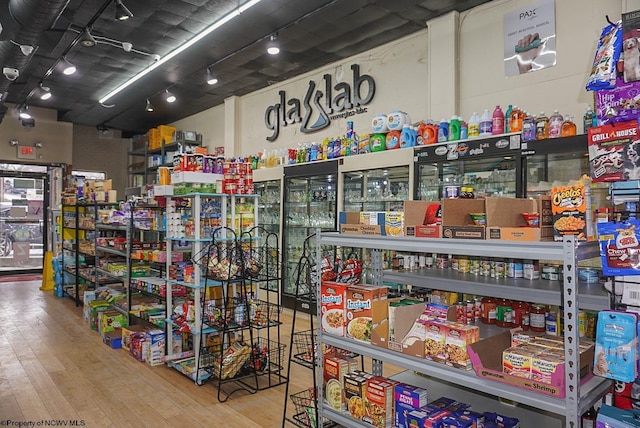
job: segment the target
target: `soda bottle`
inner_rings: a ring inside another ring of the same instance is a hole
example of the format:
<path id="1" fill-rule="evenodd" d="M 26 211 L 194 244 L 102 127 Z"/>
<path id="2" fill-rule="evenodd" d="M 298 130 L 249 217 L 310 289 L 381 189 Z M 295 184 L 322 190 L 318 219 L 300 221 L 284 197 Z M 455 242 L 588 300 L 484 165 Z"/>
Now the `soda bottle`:
<path id="1" fill-rule="evenodd" d="M 536 139 L 538 140 L 547 139 L 549 135 L 549 119 L 543 111 L 536 117 Z"/>
<path id="2" fill-rule="evenodd" d="M 492 117 L 492 135 L 498 135 L 504 133 L 504 126 L 505 116 L 499 105 L 497 105 L 493 112 Z"/>
<path id="3" fill-rule="evenodd" d="M 473 112 L 472 115 L 469 120 L 468 125 L 468 137 L 470 138 L 474 138 L 479 136 L 480 134 L 480 119 L 477 113 L 478 112 Z"/>
<path id="4" fill-rule="evenodd" d="M 572 116 L 567 116 L 563 122 L 562 124 L 561 135 L 563 137 L 576 135 L 577 133 L 577 127 L 574 121 Z"/>
<path id="5" fill-rule="evenodd" d="M 549 125 L 548 138 L 558 138 L 561 136 L 562 126 L 564 120 L 562 116 L 556 108 L 553 113 L 549 118 Z"/>

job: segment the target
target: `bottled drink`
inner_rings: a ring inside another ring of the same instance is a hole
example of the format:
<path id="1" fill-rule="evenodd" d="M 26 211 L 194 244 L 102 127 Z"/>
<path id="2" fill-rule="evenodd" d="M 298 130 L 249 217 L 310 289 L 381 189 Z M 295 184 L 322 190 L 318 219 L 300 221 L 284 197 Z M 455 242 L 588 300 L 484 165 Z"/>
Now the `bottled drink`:
<path id="1" fill-rule="evenodd" d="M 522 132 L 522 122 L 524 119 L 524 112 L 516 106 L 514 106 L 511 113 L 510 118 L 510 132 Z"/>
<path id="2" fill-rule="evenodd" d="M 574 121 L 572 116 L 567 116 L 563 122 L 562 124 L 561 135 L 563 137 L 576 135 L 577 133 L 577 127 Z"/>
<path id="3" fill-rule="evenodd" d="M 536 139 L 536 119 L 531 115 L 525 112 L 525 118 L 522 125 L 522 141 L 532 141 Z"/>
<path id="4" fill-rule="evenodd" d="M 469 120 L 468 125 L 468 137 L 470 138 L 474 138 L 479 136 L 480 134 L 480 119 L 477 113 L 478 112 L 473 112 L 473 113 Z"/>
<path id="5" fill-rule="evenodd" d="M 480 119 L 480 136 L 490 136 L 492 133 L 492 117 L 488 109 L 485 109 Z"/>
<path id="6" fill-rule="evenodd" d="M 562 126 L 563 122 L 563 117 L 558 110 L 554 110 L 553 114 L 549 118 L 549 125 L 548 138 L 559 138 L 561 135 Z"/>
<path id="7" fill-rule="evenodd" d="M 499 105 L 494 109 L 492 116 L 492 134 L 497 135 L 502 134 L 504 130 L 504 122 L 505 118 L 504 114 Z"/>
<path id="8" fill-rule="evenodd" d="M 543 111 L 536 117 L 536 139 L 538 140 L 547 139 L 549 135 L 549 119 Z"/>
<path id="9" fill-rule="evenodd" d="M 597 118 L 591 107 L 592 106 L 588 106 L 583 118 L 583 129 L 585 134 L 587 133 L 587 129 L 591 127 L 597 126 Z"/>
<path id="10" fill-rule="evenodd" d="M 504 128 L 504 132 L 509 134 L 510 130 L 510 125 L 511 115 L 513 108 L 511 104 L 509 104 L 507 110 L 505 111 Z"/>
<path id="11" fill-rule="evenodd" d="M 581 420 L 581 424 L 582 428 L 594 428 L 596 425 L 597 413 L 594 407 L 592 406 L 587 412 L 583 414 Z"/>

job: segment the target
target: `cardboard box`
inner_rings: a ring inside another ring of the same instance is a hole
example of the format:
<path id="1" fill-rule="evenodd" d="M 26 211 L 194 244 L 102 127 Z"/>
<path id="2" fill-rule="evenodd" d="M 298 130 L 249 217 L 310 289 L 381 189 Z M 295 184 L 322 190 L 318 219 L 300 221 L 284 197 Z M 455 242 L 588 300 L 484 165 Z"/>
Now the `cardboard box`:
<path id="1" fill-rule="evenodd" d="M 485 239 L 486 231 L 486 227 L 482 225 L 474 225 L 469 215 L 471 213 L 481 213 L 485 212 L 485 200 L 475 199 L 444 199 L 442 202 L 442 237 L 447 238 L 470 239 Z"/>
<path id="2" fill-rule="evenodd" d="M 393 416 L 394 394 L 394 382 L 385 378 L 375 377 L 367 380 L 365 399 L 365 406 L 372 411 L 363 417 L 363 421 L 367 422 L 375 427 L 380 428 L 392 427 L 394 420 Z"/>
<path id="3" fill-rule="evenodd" d="M 343 406 L 354 419 L 358 420 L 362 420 L 362 418 L 365 414 L 365 402 L 366 386 L 368 377 L 362 376 L 358 373 L 352 372 L 344 375 L 344 387 L 343 400 L 344 398 Z"/>
<path id="4" fill-rule="evenodd" d="M 337 410 L 343 410 L 344 396 L 344 376 L 349 373 L 358 369 L 358 362 L 354 359 L 341 357 L 333 355 L 324 355 L 323 364 L 323 384 L 324 398 L 329 406 Z"/>
<path id="5" fill-rule="evenodd" d="M 103 334 L 103 343 L 109 346 L 113 349 L 122 349 L 122 334 L 120 329 L 112 331 Z"/>
<path id="6" fill-rule="evenodd" d="M 427 390 L 410 385 L 400 383 L 395 385 L 394 392 L 395 390 L 395 426 L 402 427 L 410 426 L 408 416 L 411 411 L 418 410 L 427 405 Z"/>
<path id="7" fill-rule="evenodd" d="M 432 210 L 441 211 L 441 207 L 437 209 L 435 206 L 441 205 L 440 202 L 420 201 L 404 201 L 404 235 L 427 238 L 440 238 L 442 235 L 442 228 L 440 224 L 435 224 L 437 216 L 436 214 L 430 219 L 428 214 L 429 208 L 433 206 Z"/>
<path id="8" fill-rule="evenodd" d="M 322 331 L 335 335 L 344 337 L 346 324 L 346 295 L 348 285 L 330 281 L 323 281 L 321 287 L 321 323 Z"/>
<path id="9" fill-rule="evenodd" d="M 361 212 L 340 212 L 339 217 L 340 233 L 347 234 L 368 235 L 372 235 L 376 236 L 385 235 L 384 220 L 384 213 L 378 213 L 378 224 L 360 224 L 361 216 Z"/>
<path id="10" fill-rule="evenodd" d="M 487 219 L 487 238 L 514 241 L 553 241 L 553 230 L 551 226 L 531 227 L 527 227 L 527 224 L 521 214 L 527 212 L 538 212 L 539 206 L 543 204 L 537 200 L 532 199 L 514 198 L 505 198 L 498 197 L 494 198 L 486 198 L 485 203 Z"/>
<path id="11" fill-rule="evenodd" d="M 132 325 L 127 327 L 123 327 L 121 330 L 122 344 L 122 348 L 128 351 L 130 348 L 130 342 L 131 344 L 130 338 L 131 334 L 137 332 L 145 332 L 145 327 L 138 325 Z"/>
<path id="12" fill-rule="evenodd" d="M 373 327 L 373 315 L 372 308 L 374 303 L 382 300 L 386 300 L 388 292 L 388 288 L 362 284 L 361 285 L 349 285 L 346 292 L 346 329 L 345 333 L 347 337 L 369 343 L 371 340 L 371 335 Z"/>
<path id="13" fill-rule="evenodd" d="M 165 332 L 161 330 L 155 329 L 146 332 L 146 342 L 148 346 L 145 349 L 147 353 L 145 357 L 147 363 L 153 366 L 165 364 L 164 363 L 163 359 L 165 355 L 165 347 L 166 339 Z"/>
<path id="14" fill-rule="evenodd" d="M 399 338 L 399 341 L 389 341 L 389 304 L 392 302 L 397 302 L 402 300 L 402 298 L 396 298 L 381 301 L 373 302 L 372 307 L 372 319 L 373 327 L 372 331 L 371 344 L 380 347 L 420 358 L 424 358 L 424 340 L 416 340 L 410 343 L 403 343 L 402 341 L 407 335 L 413 326 L 417 319 L 421 316 L 425 309 L 425 304 L 419 305 L 402 306 L 394 308 L 394 325 L 395 337 Z"/>
<path id="15" fill-rule="evenodd" d="M 555 371 L 550 376 L 551 384 L 543 383 L 503 373 L 502 368 L 502 352 L 511 346 L 511 331 L 505 331 L 501 333 L 472 344 L 467 348 L 472 364 L 477 376 L 520 387 L 527 390 L 558 398 L 565 398 L 565 377 L 564 364 L 558 365 Z M 580 378 L 584 381 L 592 377 L 591 369 L 594 358 L 593 347 L 590 347 L 580 354 Z"/>
<path id="16" fill-rule="evenodd" d="M 125 315 L 117 311 L 108 310 L 100 313 L 99 315 L 99 323 L 98 330 L 99 334 L 103 335 L 108 332 L 123 328 L 128 326 L 128 316 Z"/>
<path id="17" fill-rule="evenodd" d="M 562 241 L 564 236 L 575 235 L 580 240 L 587 240 L 586 213 L 586 198 L 584 186 L 580 185 L 572 186 L 556 187 L 551 189 L 553 224 L 555 241 Z"/>

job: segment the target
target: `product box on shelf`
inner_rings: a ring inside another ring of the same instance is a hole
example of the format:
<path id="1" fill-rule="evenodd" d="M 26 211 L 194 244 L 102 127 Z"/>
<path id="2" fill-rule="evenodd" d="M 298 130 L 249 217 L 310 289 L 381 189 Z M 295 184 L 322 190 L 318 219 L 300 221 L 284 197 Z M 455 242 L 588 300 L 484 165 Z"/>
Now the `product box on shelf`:
<path id="1" fill-rule="evenodd" d="M 345 336 L 346 316 L 346 295 L 348 285 L 330 281 L 322 281 L 321 288 L 321 325 L 322 331 L 339 336 Z"/>
<path id="2" fill-rule="evenodd" d="M 147 353 L 145 357 L 147 363 L 153 366 L 160 365 L 164 363 L 163 359 L 165 355 L 165 332 L 161 330 L 155 329 L 146 332 L 146 341 L 147 345 L 146 350 Z"/>
<path id="3" fill-rule="evenodd" d="M 474 239 L 485 239 L 486 233 L 486 226 L 474 224 L 469 214 L 474 213 L 485 213 L 485 201 L 480 199 L 444 199 L 442 202 L 442 237 L 447 238 Z"/>
<path id="4" fill-rule="evenodd" d="M 395 396 L 395 424 L 399 427 L 405 427 L 410 426 L 409 423 L 408 415 L 411 411 L 418 410 L 427 405 L 427 390 L 410 385 L 399 383 L 397 383 L 394 390 Z"/>
<path id="5" fill-rule="evenodd" d="M 510 375 L 503 372 L 503 351 L 510 347 L 512 342 L 512 331 L 506 331 L 481 340 L 467 347 L 470 359 L 477 376 L 488 379 L 516 386 L 525 389 L 558 398 L 565 398 L 565 375 L 564 364 L 557 365 L 555 371 L 550 374 L 550 383 L 537 382 L 531 379 Z M 593 346 L 584 346 L 580 355 L 580 379 L 586 380 L 593 376 L 591 372 L 594 355 Z"/>
<path id="6" fill-rule="evenodd" d="M 109 346 L 113 349 L 118 349 L 122 348 L 122 334 L 120 328 L 103 334 L 103 343 Z"/>
<path id="7" fill-rule="evenodd" d="M 102 335 L 105 333 L 113 331 L 116 329 L 120 329 L 128 326 L 128 316 L 116 311 L 107 310 L 98 314 L 99 321 L 98 328 L 98 333 Z"/>
<path id="8" fill-rule="evenodd" d="M 344 374 L 344 381 L 343 406 L 355 420 L 361 420 L 365 413 L 365 402 L 366 386 L 368 377 L 363 376 L 356 372 Z"/>
<path id="9" fill-rule="evenodd" d="M 585 187 L 581 185 L 557 187 L 551 188 L 551 204 L 553 220 L 554 238 L 555 241 L 562 241 L 564 237 L 574 235 L 580 240 L 587 240 L 586 213 L 586 202 Z"/>
<path id="10" fill-rule="evenodd" d="M 527 223 L 521 213 L 538 213 L 541 220 L 542 215 L 539 211 L 539 201 L 532 199 L 497 197 L 488 197 L 485 201 L 487 228 L 487 238 L 514 241 L 553 241 L 553 228 L 550 226 L 528 227 Z"/>
<path id="11" fill-rule="evenodd" d="M 365 399 L 365 407 L 370 410 L 363 416 L 362 420 L 378 428 L 383 428 L 392 427 L 394 422 L 393 412 L 394 398 L 394 388 L 395 382 L 389 380 L 385 378 L 378 377 L 374 377 L 367 380 Z"/>
<path id="12" fill-rule="evenodd" d="M 358 363 L 355 359 L 337 356 L 338 355 L 324 355 L 323 364 L 323 384 L 324 398 L 329 406 L 337 410 L 342 410 L 344 399 L 344 376 L 348 373 L 355 371 L 358 367 Z"/>
<path id="13" fill-rule="evenodd" d="M 110 309 L 110 303 L 106 301 L 102 300 L 94 300 L 89 303 L 89 311 L 87 319 L 89 326 L 92 330 L 98 331 L 98 327 L 99 323 L 98 317 L 99 313 L 106 311 Z"/>
<path id="14" fill-rule="evenodd" d="M 393 325 L 394 336 L 397 340 L 389 341 L 389 308 L 392 303 L 402 301 L 402 298 L 393 298 L 372 303 L 372 324 L 373 326 L 370 344 L 420 358 L 424 358 L 424 336 L 417 333 L 414 336 L 408 337 L 414 325 L 425 309 L 425 304 L 419 304 L 404 306 L 398 306 L 393 309 L 394 327 Z"/>
<path id="15" fill-rule="evenodd" d="M 384 222 L 384 213 L 377 213 L 376 217 L 377 221 L 373 225 L 371 221 L 365 224 L 361 222 L 361 212 L 340 212 L 339 217 L 340 233 L 347 234 L 368 235 L 372 235 L 376 236 L 385 235 Z"/>
<path id="16" fill-rule="evenodd" d="M 370 342 L 373 325 L 372 308 L 374 303 L 380 301 L 387 299 L 388 292 L 388 288 L 364 284 L 348 286 L 346 292 L 346 328 L 345 333 L 347 337 L 366 342 Z"/>
<path id="17" fill-rule="evenodd" d="M 438 224 L 441 220 L 441 206 L 440 202 L 421 201 L 404 201 L 404 235 L 426 238 L 440 238 L 442 235 L 442 226 Z"/>
<path id="18" fill-rule="evenodd" d="M 122 348 L 128 351 L 130 347 L 131 340 L 130 339 L 132 334 L 136 332 L 144 332 L 145 328 L 140 325 L 130 325 L 132 326 L 123 327 L 121 330 L 122 344 Z"/>

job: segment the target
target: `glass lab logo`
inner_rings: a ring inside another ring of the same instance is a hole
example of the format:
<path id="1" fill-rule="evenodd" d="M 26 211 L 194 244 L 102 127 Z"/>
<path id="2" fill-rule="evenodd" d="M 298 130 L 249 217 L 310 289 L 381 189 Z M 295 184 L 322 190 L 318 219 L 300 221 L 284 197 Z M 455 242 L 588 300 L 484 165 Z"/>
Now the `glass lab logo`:
<path id="1" fill-rule="evenodd" d="M 360 65 L 354 64 L 351 67 L 353 77 L 352 83 L 344 82 L 339 82 L 333 85 L 332 75 L 328 74 L 323 75 L 324 89 L 313 80 L 309 81 L 308 89 L 303 100 L 296 98 L 288 98 L 285 90 L 279 91 L 280 102 L 268 107 L 265 111 L 265 126 L 273 133 L 265 138 L 272 143 L 278 138 L 281 127 L 285 127 L 292 124 L 301 122 L 300 129 L 302 133 L 312 133 L 328 127 L 333 119 L 346 118 L 358 114 L 367 113 L 367 108 L 363 107 L 371 102 L 375 94 L 375 80 L 368 74 L 360 75 Z M 366 81 L 367 93 L 362 97 L 362 86 Z"/>

